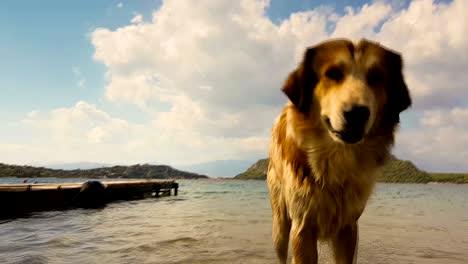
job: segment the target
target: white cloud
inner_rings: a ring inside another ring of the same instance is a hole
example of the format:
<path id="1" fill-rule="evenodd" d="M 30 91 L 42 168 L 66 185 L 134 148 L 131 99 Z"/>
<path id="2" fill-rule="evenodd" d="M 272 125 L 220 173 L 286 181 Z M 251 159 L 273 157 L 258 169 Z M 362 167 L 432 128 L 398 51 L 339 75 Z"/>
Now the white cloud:
<path id="1" fill-rule="evenodd" d="M 83 145 L 69 153 L 78 153 L 79 149 L 100 144 L 93 150 L 102 154 L 93 160 L 126 158 L 136 160 L 152 160 L 176 164 L 200 162 L 215 159 L 258 157 L 266 155 L 270 127 L 286 98 L 280 91 L 282 83 L 301 58 L 304 48 L 330 37 L 371 38 L 403 53 L 405 61 L 405 75 L 414 99 L 414 106 L 410 111 L 423 116 L 411 129 L 401 131 L 398 151 L 405 157 L 411 157 L 426 165 L 425 159 L 433 161 L 437 151 L 431 153 L 431 142 L 436 138 L 440 143 L 437 148 L 451 160 L 461 163 L 460 146 L 468 146 L 468 142 L 461 140 L 457 147 L 450 147 L 454 142 L 456 132 L 463 128 L 454 126 L 456 118 L 465 118 L 468 76 L 468 33 L 464 14 L 468 13 L 468 3 L 462 0 L 447 3 L 424 0 L 411 2 L 407 8 L 396 8 L 392 1 L 378 1 L 359 7 L 347 8 L 343 16 L 329 7 L 294 13 L 276 25 L 265 14 L 270 1 L 254 1 L 206 0 L 194 1 L 174 0 L 164 2 L 144 23 L 142 15 L 137 14 L 128 25 L 116 29 L 98 28 L 92 33 L 92 43 L 95 48 L 94 59 L 106 67 L 105 98 L 113 104 L 132 104 L 151 116 L 151 122 L 138 125 L 109 115 L 93 106 L 82 102 L 70 108 L 48 113 L 48 118 L 33 116 L 24 121 L 47 125 L 54 137 L 77 138 Z M 168 105 L 168 111 L 161 111 L 161 105 Z M 67 151 L 60 153 L 67 157 Z"/>
<path id="2" fill-rule="evenodd" d="M 108 67 L 109 84 L 106 88 L 108 99 L 147 106 L 162 101 L 174 105 L 170 112 L 161 114 L 155 121 L 166 124 L 168 128 L 200 131 L 201 135 L 190 135 L 193 139 L 207 133 L 220 137 L 227 130 L 221 125 L 216 123 L 222 115 L 225 124 L 230 122 L 228 116 L 236 116 L 231 134 L 241 134 L 243 126 L 250 126 L 249 133 L 267 138 L 270 122 L 258 122 L 262 117 L 268 120 L 276 114 L 285 97 L 278 90 L 287 74 L 301 58 L 304 48 L 329 37 L 372 38 L 403 53 L 406 65 L 405 73 L 414 98 L 414 111 L 422 111 L 438 105 L 450 105 L 455 98 L 468 94 L 463 88 L 468 79 L 463 73 L 468 69 L 466 24 L 462 15 L 468 8 L 464 1 L 457 1 L 447 4 L 424 0 L 412 2 L 407 9 L 395 9 L 390 2 L 379 1 L 359 8 L 347 8 L 344 15 L 339 15 L 329 8 L 324 8 L 291 14 L 289 18 L 276 25 L 264 14 L 269 1 L 203 1 L 196 4 L 185 1 L 166 1 L 161 8 L 155 11 L 151 22 L 123 27 L 117 30 L 98 29 L 94 32 L 92 40 L 96 48 L 95 59 Z M 183 103 L 177 102 L 175 98 L 185 98 Z M 270 113 L 261 116 L 257 113 L 266 111 Z M 117 85 L 123 82 L 132 82 L 133 84 Z M 217 117 L 208 113 L 221 113 Z"/>
<path id="3" fill-rule="evenodd" d="M 131 19 L 131 23 L 134 24 L 138 24 L 143 23 L 143 16 L 141 14 L 137 14 Z"/>
<path id="4" fill-rule="evenodd" d="M 213 90 L 213 87 L 208 85 L 201 85 L 198 87 L 202 90 L 210 91 Z"/>
<path id="5" fill-rule="evenodd" d="M 381 1 L 358 8 L 348 8 L 346 14 L 341 16 L 326 8 L 293 14 L 279 25 L 274 25 L 264 12 L 269 1 L 243 1 L 239 3 L 207 1 L 195 4 L 185 1 L 168 1 L 158 10 L 154 12 L 152 21 L 142 25 L 132 25 L 113 31 L 106 29 L 96 29 L 92 39 L 96 48 L 95 59 L 107 66 L 111 80 L 107 89 L 108 93 L 122 93 L 120 99 L 138 102 L 157 97 L 157 91 L 148 96 L 149 87 L 141 88 L 144 92 L 137 98 L 113 86 L 112 78 L 132 79 L 135 74 L 143 74 L 149 78 L 161 79 L 159 86 L 202 100 L 210 105 L 214 102 L 229 107 L 238 108 L 240 104 L 278 104 L 283 96 L 271 89 L 278 87 L 288 72 L 300 58 L 305 47 L 329 37 L 371 38 L 404 53 L 407 77 L 417 106 L 424 107 L 442 98 L 447 103 L 465 93 L 464 85 L 468 80 L 464 72 L 468 63 L 468 47 L 466 22 L 462 15 L 468 11 L 468 6 L 465 1 L 459 0 L 446 4 L 424 0 L 412 2 L 407 9 L 394 10 L 391 5 Z M 197 87 L 211 87 L 211 93 L 201 93 Z M 334 25 L 334 32 L 328 33 L 329 24 Z M 219 10 L 221 16 L 207 10 Z M 252 93 L 256 96 L 244 96 Z"/>
<path id="6" fill-rule="evenodd" d="M 119 157 L 121 146 L 137 135 L 138 125 L 133 125 L 125 120 L 112 117 L 107 113 L 88 103 L 79 100 L 73 107 L 56 109 L 49 111 L 32 111 L 22 120 L 16 124 L 11 124 L 3 129 L 3 134 L 8 135 L 9 130 L 21 137 L 8 143 L 0 152 L 3 162 L 12 162 L 16 161 L 21 163 L 42 162 L 94 160 L 121 160 Z"/>
<path id="7" fill-rule="evenodd" d="M 391 14 L 393 8 L 388 4 L 384 4 L 384 2 L 379 2 L 370 5 L 366 3 L 360 10 L 356 10 L 351 7 L 346 8 L 346 14 L 340 17 L 336 16 L 335 18 L 336 20 L 335 29 L 331 37 L 342 37 L 344 36 L 355 39 L 358 39 L 364 35 L 369 37 L 374 36 L 377 26 L 382 22 L 386 21 Z"/>
<path id="8" fill-rule="evenodd" d="M 123 7 L 123 3 L 121 2 L 120 1 L 117 5 L 118 8 L 122 8 Z"/>
<path id="9" fill-rule="evenodd" d="M 31 112 L 27 113 L 27 118 L 34 118 L 38 116 L 39 115 L 39 111 L 37 110 L 32 110 L 34 111 L 29 111 Z"/>
<path id="10" fill-rule="evenodd" d="M 376 38 L 382 42 L 404 53 L 407 71 L 408 83 L 416 97 L 415 105 L 422 108 L 430 108 L 438 104 L 450 106 L 460 98 L 468 95 L 468 91 L 464 84 L 468 82 L 468 77 L 465 73 L 468 68 L 468 28 L 465 15 L 468 11 L 468 3 L 464 0 L 456 0 L 450 3 L 435 3 L 429 0 L 412 1 L 407 9 L 393 15 L 382 26 L 381 31 L 376 34 Z"/>
<path id="11" fill-rule="evenodd" d="M 468 108 L 454 108 L 450 110 L 429 110 L 424 112 L 417 127 L 403 131 L 400 135 L 398 139 L 397 153 L 401 153 L 424 169 L 434 171 L 459 171 L 468 172 L 468 165 L 465 163 L 468 158 Z"/>
<path id="12" fill-rule="evenodd" d="M 421 125 L 429 127 L 439 127 L 452 126 L 454 125 L 460 128 L 464 127 L 467 123 L 464 121 L 468 121 L 468 109 L 465 109 L 456 107 L 450 110 L 429 110 L 424 112 L 424 116 L 421 120 Z"/>
<path id="13" fill-rule="evenodd" d="M 266 155 L 265 147 L 268 143 L 266 137 L 248 136 L 242 137 L 214 134 L 208 130 L 212 127 L 221 127 L 227 130 L 237 125 L 239 121 L 236 116 L 220 116 L 215 118 L 223 122 L 214 125 L 199 106 L 186 98 L 181 97 L 174 100 L 176 104 L 170 112 L 157 113 L 149 123 L 139 124 L 111 116 L 94 105 L 81 101 L 68 108 L 62 108 L 43 113 L 35 111 L 31 112 L 18 124 L 11 128 L 15 130 L 30 131 L 24 136 L 30 140 L 15 144 L 0 144 L 3 148 L 0 153 L 4 157 L 3 162 L 14 160 L 24 163 L 39 162 L 71 162 L 79 160 L 89 160 L 102 162 L 127 164 L 147 162 L 184 165 L 216 159 L 235 159 L 239 156 L 254 158 L 260 155 Z M 26 158 L 23 153 L 29 153 L 33 158 Z"/>
<path id="14" fill-rule="evenodd" d="M 48 113 L 42 114 L 35 111 L 28 114 L 26 118 L 21 123 L 29 128 L 33 128 L 37 132 L 43 132 L 45 135 L 50 136 L 49 140 L 53 140 L 54 143 L 66 145 L 70 143 L 99 143 L 107 141 L 117 141 L 119 136 L 122 136 L 128 126 L 128 122 L 121 119 L 113 118 L 108 114 L 92 105 L 82 101 L 80 101 L 70 108 L 62 108 L 53 110 Z"/>
<path id="15" fill-rule="evenodd" d="M 144 72 L 136 72 L 124 76 L 108 72 L 107 76 L 109 80 L 108 87 L 106 90 L 106 98 L 113 102 L 119 102 L 135 104 L 143 108 L 149 103 L 160 96 L 164 102 L 164 95 L 165 91 L 158 86 L 158 82 L 155 76 L 153 76 Z"/>

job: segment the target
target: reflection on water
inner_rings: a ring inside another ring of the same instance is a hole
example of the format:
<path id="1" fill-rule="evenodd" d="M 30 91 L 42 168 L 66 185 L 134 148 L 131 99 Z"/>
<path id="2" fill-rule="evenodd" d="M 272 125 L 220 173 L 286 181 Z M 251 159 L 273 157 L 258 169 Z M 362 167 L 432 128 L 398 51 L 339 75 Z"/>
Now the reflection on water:
<path id="1" fill-rule="evenodd" d="M 89 210 L 83 209 L 37 213 L 28 218 L 22 218 L 0 223 L 0 263 L 219 263 L 275 263 L 270 235 L 271 217 L 266 183 L 257 181 L 188 180 L 180 182 L 179 196 L 108 204 L 105 209 Z M 359 263 L 468 263 L 468 185 L 417 185 L 379 184 L 360 222 L 360 238 Z M 333 263 L 328 260 L 329 251 L 325 244 L 320 246 L 322 263 Z"/>

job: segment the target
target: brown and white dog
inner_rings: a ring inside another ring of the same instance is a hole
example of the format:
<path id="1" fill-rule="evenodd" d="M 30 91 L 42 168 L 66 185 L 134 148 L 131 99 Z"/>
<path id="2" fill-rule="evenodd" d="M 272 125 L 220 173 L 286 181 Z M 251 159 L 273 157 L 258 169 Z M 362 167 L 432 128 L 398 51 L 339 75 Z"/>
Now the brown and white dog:
<path id="1" fill-rule="evenodd" d="M 354 263 L 356 259 L 358 232 L 357 222 L 363 211 L 374 186 L 379 170 L 389 155 L 394 142 L 394 135 L 399 122 L 399 114 L 411 105 L 411 99 L 402 72 L 402 59 L 399 54 L 369 40 L 364 40 L 354 43 L 346 39 L 332 39 L 307 49 L 301 63 L 289 76 L 282 89 L 290 101 L 284 108 L 273 125 L 269 153 L 270 161 L 267 176 L 273 219 L 272 235 L 277 255 L 281 264 L 287 261 L 289 239 L 292 243 L 293 263 L 317 263 L 317 240 L 331 241 L 336 263 Z"/>

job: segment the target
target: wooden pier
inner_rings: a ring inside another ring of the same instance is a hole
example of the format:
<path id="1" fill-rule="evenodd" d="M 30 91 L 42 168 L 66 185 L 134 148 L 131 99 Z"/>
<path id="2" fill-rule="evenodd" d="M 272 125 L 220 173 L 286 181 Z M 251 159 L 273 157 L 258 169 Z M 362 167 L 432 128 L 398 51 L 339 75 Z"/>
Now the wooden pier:
<path id="1" fill-rule="evenodd" d="M 151 197 L 158 197 L 162 195 L 171 195 L 171 190 L 175 196 L 178 194 L 178 185 L 175 181 L 147 180 L 98 181 L 91 180 L 83 183 L 64 183 L 42 184 L 0 184 L 0 218 L 5 218 L 37 211 L 57 210 L 75 208 L 97 208 L 105 206 L 107 203 L 115 201 L 141 199 Z"/>

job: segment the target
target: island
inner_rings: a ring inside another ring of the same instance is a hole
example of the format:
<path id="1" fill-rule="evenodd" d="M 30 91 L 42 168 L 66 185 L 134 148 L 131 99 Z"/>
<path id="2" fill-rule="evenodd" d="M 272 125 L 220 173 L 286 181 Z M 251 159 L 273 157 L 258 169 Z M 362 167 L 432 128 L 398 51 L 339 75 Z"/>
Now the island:
<path id="1" fill-rule="evenodd" d="M 128 166 L 116 166 L 88 169 L 75 169 L 71 170 L 57 169 L 53 169 L 42 167 L 26 166 L 12 165 L 0 163 L 0 177 L 33 178 L 79 178 L 102 179 L 110 178 L 111 179 L 118 179 L 122 178 L 127 179 L 131 178 L 144 179 L 201 179 L 208 178 L 208 176 L 195 173 L 178 170 L 166 165 L 161 165 L 139 164 Z"/>
<path id="2" fill-rule="evenodd" d="M 401 160 L 392 155 L 384 167 L 382 175 L 378 180 L 379 182 L 394 183 L 458 183 L 456 184 L 468 183 L 468 174 L 458 173 L 431 173 L 418 169 L 411 161 L 405 160 Z M 249 180 L 265 180 L 269 162 L 268 158 L 264 159 L 260 159 L 244 172 L 235 176 L 234 179 Z"/>

